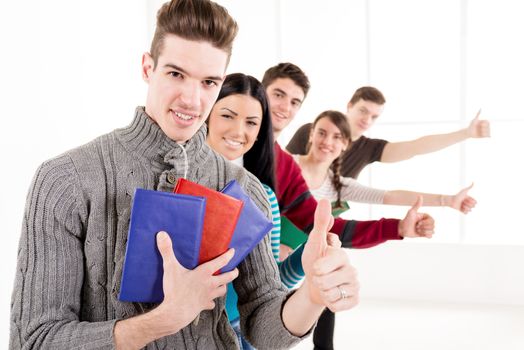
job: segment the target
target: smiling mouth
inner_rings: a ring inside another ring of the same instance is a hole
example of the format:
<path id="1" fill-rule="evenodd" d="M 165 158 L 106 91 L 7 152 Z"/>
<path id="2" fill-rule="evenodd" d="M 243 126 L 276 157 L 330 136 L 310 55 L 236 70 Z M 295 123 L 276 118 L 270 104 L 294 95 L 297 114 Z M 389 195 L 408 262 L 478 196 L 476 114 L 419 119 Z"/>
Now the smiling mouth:
<path id="1" fill-rule="evenodd" d="M 223 139 L 226 144 L 234 148 L 239 148 L 244 145 L 244 142 L 237 141 L 228 139 L 223 138 L 225 139 Z"/>
<path id="2" fill-rule="evenodd" d="M 194 115 L 185 114 L 180 112 L 174 112 L 175 115 L 179 118 L 185 121 L 188 121 L 196 118 L 196 116 Z"/>
<path id="3" fill-rule="evenodd" d="M 278 113 L 274 113 L 275 116 L 279 119 L 284 119 L 284 120 L 288 118 L 286 116 L 282 114 L 277 112 Z"/>

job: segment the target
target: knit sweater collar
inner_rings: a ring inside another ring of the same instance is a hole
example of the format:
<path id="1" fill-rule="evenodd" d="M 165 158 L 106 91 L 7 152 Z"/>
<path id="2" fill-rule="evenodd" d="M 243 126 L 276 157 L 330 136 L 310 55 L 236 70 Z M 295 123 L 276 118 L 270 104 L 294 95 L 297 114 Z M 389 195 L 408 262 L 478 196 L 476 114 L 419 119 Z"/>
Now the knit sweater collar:
<path id="1" fill-rule="evenodd" d="M 126 127 L 116 130 L 117 137 L 128 151 L 149 162 L 154 169 L 158 171 L 164 171 L 169 165 L 174 168 L 185 167 L 183 151 L 181 147 L 174 141 L 167 136 L 158 125 L 147 114 L 144 107 L 140 106 L 136 108 L 134 120 Z M 207 128 L 204 123 L 192 138 L 182 145 L 187 153 L 188 165 L 189 168 L 196 168 L 205 163 L 207 157 L 211 152 L 206 142 Z"/>

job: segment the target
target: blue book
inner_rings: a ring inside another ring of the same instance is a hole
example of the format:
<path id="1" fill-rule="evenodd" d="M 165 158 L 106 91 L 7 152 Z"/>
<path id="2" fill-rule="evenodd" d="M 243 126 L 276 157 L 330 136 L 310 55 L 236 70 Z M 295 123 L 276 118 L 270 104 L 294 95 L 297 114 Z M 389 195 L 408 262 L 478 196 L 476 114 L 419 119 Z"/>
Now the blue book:
<path id="1" fill-rule="evenodd" d="M 161 302 L 164 298 L 162 285 L 163 271 L 163 262 L 156 243 L 156 234 L 160 231 L 166 231 L 171 238 L 176 258 L 186 269 L 194 269 L 198 264 L 206 202 L 205 198 L 201 197 L 141 189 L 136 189 L 134 196 L 130 221 L 126 253 L 124 262 L 119 300 L 130 302 Z"/>
<path id="2" fill-rule="evenodd" d="M 252 251 L 265 235 L 269 233 L 272 228 L 272 223 L 256 205 L 240 186 L 236 180 L 232 180 L 223 188 L 221 192 L 244 202 L 244 204 L 230 243 L 229 248 L 235 248 L 235 255 L 226 266 L 221 269 L 222 272 L 231 271 L 240 263 L 244 260 L 247 255 Z"/>

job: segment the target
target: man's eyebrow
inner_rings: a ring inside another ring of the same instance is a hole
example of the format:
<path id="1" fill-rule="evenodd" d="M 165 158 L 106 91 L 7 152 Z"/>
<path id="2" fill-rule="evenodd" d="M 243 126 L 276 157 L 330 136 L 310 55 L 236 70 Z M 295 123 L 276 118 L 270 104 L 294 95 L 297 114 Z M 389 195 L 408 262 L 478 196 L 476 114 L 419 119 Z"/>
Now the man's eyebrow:
<path id="1" fill-rule="evenodd" d="M 168 63 L 164 65 L 164 68 L 170 68 L 178 71 L 184 74 L 189 75 L 189 74 L 187 71 L 180 67 L 174 64 Z M 210 77 L 205 77 L 204 80 L 210 80 L 219 81 L 223 81 L 223 77 L 219 76 L 208 76 Z"/>
<path id="2" fill-rule="evenodd" d="M 287 93 L 284 91 L 278 88 L 274 88 L 274 91 L 278 92 L 286 96 L 287 96 Z"/>
<path id="3" fill-rule="evenodd" d="M 222 107 L 221 110 L 226 110 L 235 115 L 235 116 L 239 116 L 237 115 L 239 114 L 234 111 L 228 108 L 224 107 Z"/>

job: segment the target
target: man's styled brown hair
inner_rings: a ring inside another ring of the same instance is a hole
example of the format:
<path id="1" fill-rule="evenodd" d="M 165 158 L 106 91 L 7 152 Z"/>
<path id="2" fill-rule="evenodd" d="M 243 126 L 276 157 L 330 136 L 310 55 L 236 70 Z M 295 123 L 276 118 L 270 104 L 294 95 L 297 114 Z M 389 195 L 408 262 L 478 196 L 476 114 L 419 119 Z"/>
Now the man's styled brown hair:
<path id="1" fill-rule="evenodd" d="M 304 93 L 305 98 L 310 88 L 310 83 L 308 78 L 304 72 L 297 66 L 291 63 L 279 63 L 279 64 L 270 68 L 265 71 L 262 81 L 262 83 L 266 89 L 271 83 L 277 79 L 282 78 L 288 78 L 292 80 L 297 86 L 301 87 Z"/>
<path id="2" fill-rule="evenodd" d="M 154 61 L 155 68 L 162 49 L 165 37 L 170 34 L 178 36 L 187 40 L 208 42 L 214 47 L 225 51 L 228 55 L 228 62 L 231 55 L 233 42 L 238 31 L 238 27 L 236 22 L 229 14 L 225 8 L 209 0 L 172 0 L 162 5 L 157 14 L 157 23 L 155 33 L 151 44 L 150 53 Z"/>
<path id="3" fill-rule="evenodd" d="M 357 103 L 360 99 L 367 101 L 373 102 L 379 105 L 384 105 L 386 101 L 384 96 L 381 91 L 374 87 L 369 86 L 365 86 L 359 88 L 356 90 L 348 104 L 352 104 L 353 105 Z"/>

